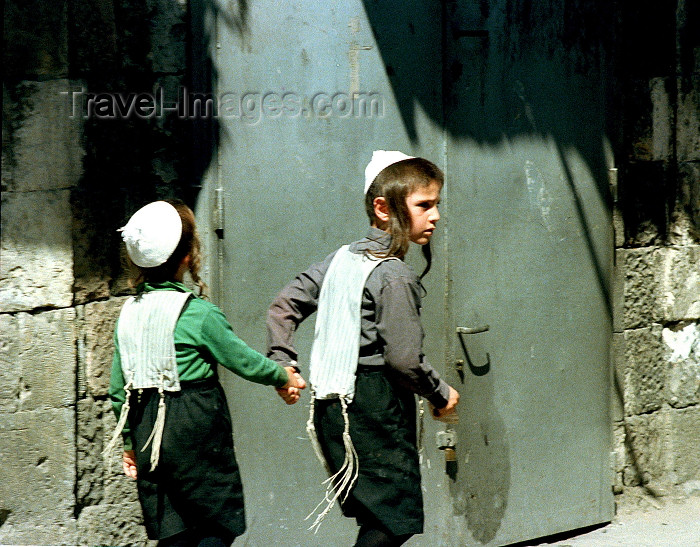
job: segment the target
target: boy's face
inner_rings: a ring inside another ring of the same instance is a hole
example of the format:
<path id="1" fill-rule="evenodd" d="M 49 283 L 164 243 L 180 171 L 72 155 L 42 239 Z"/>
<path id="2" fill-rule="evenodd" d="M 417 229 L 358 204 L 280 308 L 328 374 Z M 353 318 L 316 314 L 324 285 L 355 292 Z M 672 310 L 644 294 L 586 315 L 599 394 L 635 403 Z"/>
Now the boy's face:
<path id="1" fill-rule="evenodd" d="M 440 218 L 438 207 L 440 200 L 441 185 L 436 181 L 432 181 L 429 185 L 419 188 L 407 196 L 406 202 L 411 222 L 410 240 L 415 243 L 421 245 L 427 244 L 430 240 L 436 227 L 436 223 Z"/>

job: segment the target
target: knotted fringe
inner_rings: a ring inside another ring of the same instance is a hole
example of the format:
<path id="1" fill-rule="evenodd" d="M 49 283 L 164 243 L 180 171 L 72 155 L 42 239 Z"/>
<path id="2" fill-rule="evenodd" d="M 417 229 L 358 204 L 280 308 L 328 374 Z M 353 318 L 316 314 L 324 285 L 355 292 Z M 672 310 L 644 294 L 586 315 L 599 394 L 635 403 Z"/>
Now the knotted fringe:
<path id="1" fill-rule="evenodd" d="M 309 437 L 316 456 L 326 470 L 329 475 L 331 474 L 330 468 L 323 454 L 321 446 L 319 442 L 314 422 L 315 408 L 315 394 L 312 390 L 311 395 L 309 418 L 306 425 L 306 430 Z"/>
<path id="2" fill-rule="evenodd" d="M 325 508 L 318 514 L 309 529 L 317 532 L 323 520 L 342 495 L 341 503 L 345 501 L 353 487 L 359 475 L 359 461 L 357 453 L 350 437 L 349 424 L 349 418 L 347 410 L 347 402 L 345 398 L 341 397 L 342 412 L 344 420 L 343 440 L 345 448 L 345 460 L 338 472 L 326 479 L 322 484 L 326 485 L 326 491 L 323 499 L 305 519 L 310 519 L 325 502 Z M 307 431 L 313 434 L 312 443 L 319 456 L 323 458 L 314 427 L 309 428 L 307 423 Z M 313 418 L 313 404 L 311 404 L 311 421 Z"/>
<path id="3" fill-rule="evenodd" d="M 124 428 L 127 420 L 130 409 L 131 387 L 131 381 L 124 388 L 126 396 L 125 402 L 122 407 L 119 420 L 112 436 L 109 442 L 102 452 L 103 456 L 107 458 L 109 469 L 110 471 L 112 462 L 110 458 L 111 454 L 114 450 Z"/>
<path id="4" fill-rule="evenodd" d="M 424 400 L 421 398 L 419 398 L 418 407 L 418 421 L 417 444 L 417 450 L 419 457 L 419 465 L 422 464 L 425 450 L 424 441 L 425 428 L 424 425 Z"/>
<path id="5" fill-rule="evenodd" d="M 165 396 L 162 386 L 159 390 L 160 399 L 155 423 L 154 424 L 153 429 L 141 452 L 144 452 L 152 441 L 150 462 L 152 472 L 158 464 L 162 439 L 164 429 L 166 409 L 165 404 Z"/>

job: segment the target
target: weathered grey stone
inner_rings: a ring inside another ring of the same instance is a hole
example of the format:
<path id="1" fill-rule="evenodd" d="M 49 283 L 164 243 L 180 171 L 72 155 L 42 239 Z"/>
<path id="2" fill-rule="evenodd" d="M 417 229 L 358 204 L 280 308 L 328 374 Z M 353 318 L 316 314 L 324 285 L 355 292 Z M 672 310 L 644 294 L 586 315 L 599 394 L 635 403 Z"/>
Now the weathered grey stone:
<path id="1" fill-rule="evenodd" d="M 157 73 L 176 73 L 184 71 L 186 67 L 186 54 L 187 26 L 186 22 L 187 12 L 187 4 L 174 0 L 149 0 L 148 7 L 152 14 L 151 21 L 151 44 L 152 50 L 151 54 L 153 71 Z"/>
<path id="2" fill-rule="evenodd" d="M 616 269 L 619 275 L 616 284 L 618 292 L 622 282 L 622 296 L 616 298 L 618 303 L 617 308 L 622 307 L 622 317 L 616 330 L 629 329 L 647 325 L 656 319 L 656 294 L 657 290 L 655 248 L 643 248 L 641 249 L 617 249 L 616 254 Z"/>
<path id="3" fill-rule="evenodd" d="M 105 402 L 94 401 L 91 397 L 77 401 L 77 487 L 76 491 L 77 503 L 82 506 L 99 504 L 103 498 L 104 492 L 103 469 L 103 459 L 102 454 L 104 433 L 102 425 Z"/>
<path id="4" fill-rule="evenodd" d="M 0 413 L 17 411 L 19 404 L 19 390 L 21 374 L 21 363 L 18 357 L 20 353 L 19 327 L 16 316 L 8 314 L 0 314 Z"/>
<path id="5" fill-rule="evenodd" d="M 613 487 L 620 490 L 624 487 L 623 480 L 623 476 L 627 459 L 627 449 L 625 443 L 626 433 L 625 428 L 623 423 L 616 423 L 613 428 L 613 445 L 612 449 L 614 457 L 612 464 L 614 476 L 613 481 Z"/>
<path id="6" fill-rule="evenodd" d="M 629 112 L 625 119 L 626 125 L 626 140 L 627 154 L 633 161 L 651 161 L 653 157 L 653 105 L 651 101 L 650 84 L 649 78 L 631 78 L 626 82 L 627 106 Z"/>
<path id="7" fill-rule="evenodd" d="M 122 448 L 119 444 L 119 448 L 112 454 L 110 467 L 106 470 L 104 482 L 104 502 L 109 503 L 138 502 L 138 494 L 135 481 L 124 474 L 122 466 Z"/>
<path id="8" fill-rule="evenodd" d="M 94 242 L 99 241 L 105 234 L 98 234 L 99 228 L 92 224 L 93 211 L 89 212 L 85 203 L 76 203 L 76 197 L 77 193 L 73 193 L 73 223 L 72 227 L 73 235 L 74 283 L 73 288 L 75 305 L 84 304 L 91 301 L 105 299 L 110 296 L 110 283 L 111 277 L 107 265 L 108 260 L 105 255 L 108 249 L 103 246 L 96 250 Z"/>
<path id="9" fill-rule="evenodd" d="M 122 465 L 123 443 L 119 440 L 113 452 L 109 454 L 105 454 L 103 459 L 104 473 L 104 477 L 105 503 L 120 503 L 137 501 L 138 498 L 135 481 L 127 477 L 123 472 Z M 110 408 L 109 412 L 105 411 L 104 416 L 104 437 L 103 442 L 105 447 L 111 438 L 116 426 L 116 418 Z"/>
<path id="10" fill-rule="evenodd" d="M 677 111 L 677 128 L 676 132 L 677 138 L 677 155 L 678 161 L 696 161 L 700 160 L 700 76 L 695 75 L 693 78 L 688 78 L 694 85 L 685 93 L 679 93 Z"/>
<path id="11" fill-rule="evenodd" d="M 613 333 L 612 337 L 611 352 L 611 358 L 612 368 L 611 373 L 612 377 L 611 386 L 611 399 L 610 412 L 613 422 L 618 422 L 624 419 L 624 399 L 625 373 L 627 364 L 625 353 L 625 339 L 623 333 Z"/>
<path id="12" fill-rule="evenodd" d="M 608 169 L 609 184 L 611 196 L 612 211 L 613 243 L 614 248 L 618 248 L 624 246 L 625 240 L 624 217 L 620 208 L 619 187 L 619 176 L 620 170 L 616 167 L 612 167 L 614 164 L 614 153 L 610 150 L 606 150 Z"/>
<path id="13" fill-rule="evenodd" d="M 664 348 L 661 339 L 662 328 L 659 324 L 651 327 L 626 331 L 624 335 L 625 350 L 624 383 L 623 389 L 624 397 L 624 409 L 627 416 L 655 411 L 660 409 L 663 405 L 669 365 L 664 358 Z"/>
<path id="14" fill-rule="evenodd" d="M 620 209 L 624 217 L 625 239 L 626 243 L 632 246 L 647 246 L 664 244 L 668 227 L 669 205 L 675 194 L 675 171 L 668 162 L 660 161 L 628 162 L 624 167 L 625 173 L 621 180 L 620 191 Z"/>
<path id="15" fill-rule="evenodd" d="M 79 109 L 73 110 L 71 91 L 81 89 L 78 85 L 64 79 L 39 82 L 33 82 L 29 85 L 19 85 L 15 95 L 27 94 L 15 98 L 22 106 L 12 104 L 4 105 L 5 109 L 20 108 L 24 109 L 22 117 L 15 116 L 19 121 L 14 124 L 11 144 L 9 168 L 11 173 L 5 181 L 5 191 L 23 191 L 52 190 L 69 188 L 77 185 L 82 173 L 82 160 L 84 152 L 81 140 L 82 120 Z"/>
<path id="16" fill-rule="evenodd" d="M 658 250 L 658 294 L 659 306 L 662 317 L 665 321 L 677 321 L 700 318 L 700 245 L 682 247 L 668 247 Z"/>
<path id="17" fill-rule="evenodd" d="M 614 333 L 622 333 L 626 327 L 625 322 L 629 320 L 626 316 L 625 311 L 625 292 L 627 275 L 626 274 L 626 258 L 629 251 L 625 249 L 615 249 L 615 258 L 613 266 L 611 285 L 611 302 L 613 311 L 612 326 Z"/>
<path id="18" fill-rule="evenodd" d="M 696 406 L 684 409 L 671 411 L 668 426 L 671 443 L 669 451 L 673 461 L 672 469 L 677 485 L 688 481 L 697 480 L 700 475 L 700 431 L 700 411 Z"/>
<path id="19" fill-rule="evenodd" d="M 69 307 L 72 302 L 72 259 L 71 214 L 69 203 L 69 190 L 24 193 L 2 192 L 2 208 L 0 252 L 2 256 L 0 263 L 0 312 L 29 310 L 39 307 Z"/>
<path id="20" fill-rule="evenodd" d="M 686 482 L 681 485 L 681 489 L 682 493 L 686 496 L 700 496 L 700 480 L 692 480 Z"/>
<path id="21" fill-rule="evenodd" d="M 141 510 L 138 502 L 128 502 L 86 507 L 80 513 L 77 524 L 79 541 L 80 545 L 104 545 L 141 546 L 156 545 L 148 540 L 143 523 Z"/>
<path id="22" fill-rule="evenodd" d="M 623 482 L 625 486 L 636 486 L 651 483 L 658 485 L 666 485 L 671 482 L 669 477 L 671 458 L 670 450 L 671 446 L 668 412 L 658 412 L 653 414 L 638 416 L 632 416 L 625 419 L 625 438 L 626 458 L 623 476 Z"/>
<path id="23" fill-rule="evenodd" d="M 16 356 L 20 369 L 17 388 L 18 410 L 33 410 L 66 407 L 72 406 L 75 402 L 76 351 L 74 323 L 75 315 L 73 308 L 43 312 L 35 315 L 24 313 L 17 314 L 20 353 Z"/>
<path id="24" fill-rule="evenodd" d="M 700 243 L 700 162 L 683 162 L 678 165 L 678 191 L 677 202 L 671 216 L 671 225 L 669 235 L 669 243 L 673 245 L 690 245 Z"/>
<path id="25" fill-rule="evenodd" d="M 65 75 L 68 70 L 67 55 L 68 46 L 66 16 L 66 1 L 46 2 L 39 0 L 9 0 L 3 3 L 4 34 L 3 41 L 3 65 L 4 77 L 11 80 L 28 78 L 45 80 Z"/>
<path id="26" fill-rule="evenodd" d="M 89 81 L 102 83 L 117 74 L 121 66 L 120 62 L 124 57 L 125 52 L 120 50 L 118 42 L 119 37 L 116 26 L 115 17 L 115 10 L 124 10 L 130 17 L 134 6 L 128 2 L 116 5 L 113 0 L 70 0 L 69 5 L 69 61 L 72 73 L 83 75 Z M 122 20 L 122 29 L 133 36 L 139 29 L 135 29 L 133 23 L 128 20 Z"/>
<path id="27" fill-rule="evenodd" d="M 47 509 L 39 512 L 23 513 L 10 513 L 0 528 L 0 545 L 78 545 L 78 538 L 76 522 L 72 510 L 64 509 L 55 510 Z"/>
<path id="28" fill-rule="evenodd" d="M 3 463 L 0 475 L 0 510 L 8 515 L 6 522 L 0 529 L 0 543 L 20 543 L 28 538 L 36 538 L 32 542 L 40 544 L 55 544 L 70 524 L 75 505 L 74 489 L 75 485 L 75 413 L 73 409 L 66 408 L 6 414 L 0 422 L 0 459 Z M 32 535 L 35 528 L 37 536 Z"/>
<path id="29" fill-rule="evenodd" d="M 652 109 L 652 122 L 651 133 L 650 154 L 652 160 L 661 160 L 665 161 L 670 159 L 673 147 L 673 136 L 672 125 L 673 115 L 668 90 L 670 86 L 667 78 L 654 78 L 649 82 L 649 87 Z"/>
<path id="30" fill-rule="evenodd" d="M 88 393 L 94 397 L 103 397 L 108 394 L 111 366 L 114 351 L 113 336 L 115 325 L 125 298 L 121 297 L 105 301 L 95 302 L 85 305 L 84 309 L 85 313 L 84 319 L 85 335 L 85 365 Z"/>
<path id="31" fill-rule="evenodd" d="M 670 363 L 668 386 L 668 403 L 674 407 L 685 407 L 700 404 L 700 323 L 681 323 L 668 328 L 664 328 L 662 332 L 662 338 L 665 345 L 666 360 Z"/>

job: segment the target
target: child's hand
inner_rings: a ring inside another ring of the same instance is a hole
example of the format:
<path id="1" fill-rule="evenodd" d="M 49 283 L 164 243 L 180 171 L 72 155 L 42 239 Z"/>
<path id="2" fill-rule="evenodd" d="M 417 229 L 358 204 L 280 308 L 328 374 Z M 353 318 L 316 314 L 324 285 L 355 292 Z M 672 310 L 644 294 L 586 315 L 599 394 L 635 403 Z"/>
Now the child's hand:
<path id="1" fill-rule="evenodd" d="M 449 389 L 449 396 L 447 405 L 444 407 L 439 409 L 430 405 L 434 419 L 447 423 L 458 423 L 458 416 L 456 412 L 456 407 L 459 401 L 460 397 L 459 393 L 455 389 L 450 386 Z"/>
<path id="2" fill-rule="evenodd" d="M 135 454 L 134 450 L 123 451 L 123 468 L 125 475 L 133 479 L 137 479 L 137 471 Z"/>
<path id="3" fill-rule="evenodd" d="M 300 391 L 306 387 L 306 382 L 296 370 L 296 367 L 288 366 L 284 367 L 288 375 L 288 380 L 286 384 L 280 388 L 276 388 L 278 395 L 289 405 L 296 403 L 300 397 Z"/>

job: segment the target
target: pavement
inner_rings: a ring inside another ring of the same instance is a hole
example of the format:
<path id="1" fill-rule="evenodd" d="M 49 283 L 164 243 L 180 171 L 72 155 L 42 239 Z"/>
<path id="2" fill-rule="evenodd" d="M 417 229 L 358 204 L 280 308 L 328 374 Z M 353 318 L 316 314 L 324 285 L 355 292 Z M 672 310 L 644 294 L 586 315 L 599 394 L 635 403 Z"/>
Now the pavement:
<path id="1" fill-rule="evenodd" d="M 618 503 L 618 511 L 612 522 L 605 525 L 524 543 L 518 545 L 524 547 L 548 546 L 565 547 L 700 547 L 700 496 L 681 498 L 666 497 L 660 498 L 651 498 L 647 496 L 632 496 Z"/>

